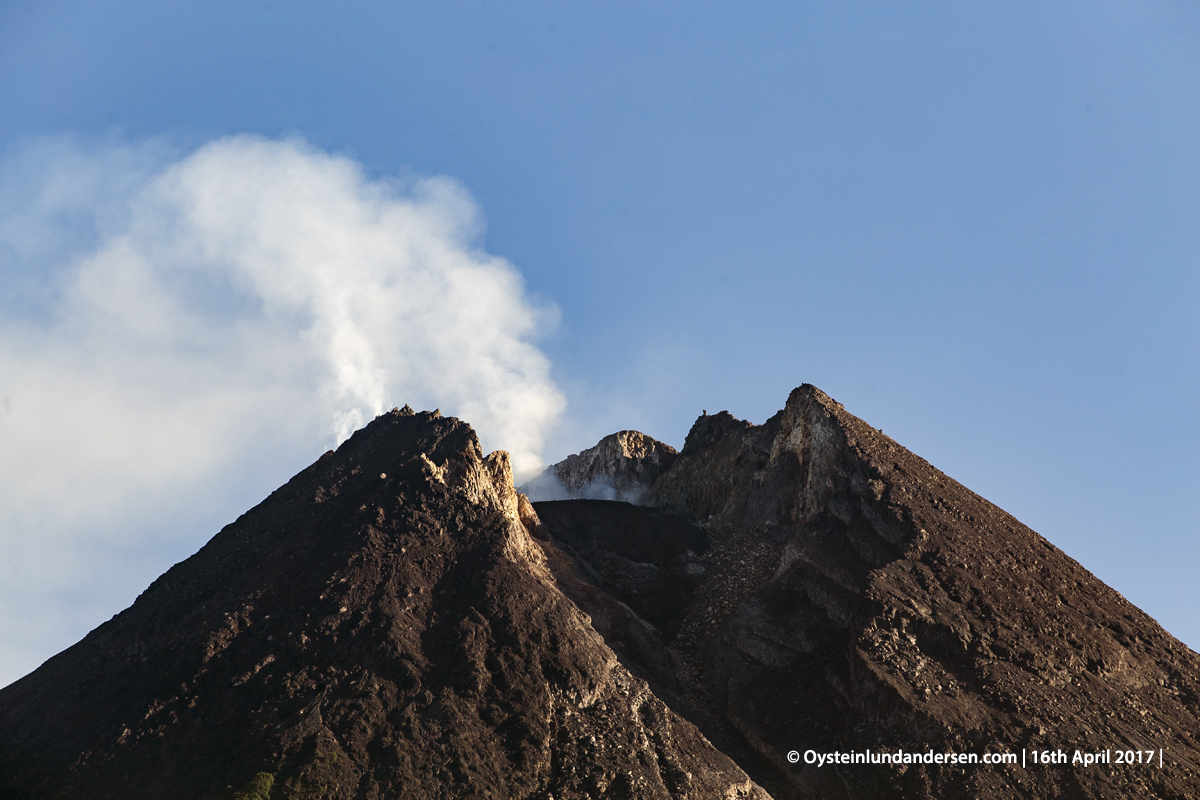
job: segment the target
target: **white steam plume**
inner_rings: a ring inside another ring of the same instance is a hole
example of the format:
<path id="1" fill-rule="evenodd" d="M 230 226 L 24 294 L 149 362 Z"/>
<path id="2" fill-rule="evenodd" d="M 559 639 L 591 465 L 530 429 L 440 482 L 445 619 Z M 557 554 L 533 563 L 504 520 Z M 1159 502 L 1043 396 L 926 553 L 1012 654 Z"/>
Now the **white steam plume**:
<path id="1" fill-rule="evenodd" d="M 89 153 L 62 144 L 30 149 L 5 165 L 0 177 L 21 175 L 0 198 L 0 269 L 25 295 L 8 294 L 0 333 L 0 686 L 17 677 L 131 599 L 170 560 L 188 554 L 202 534 L 187 525 L 230 521 L 241 509 L 222 504 L 245 501 L 245 485 L 286 477 L 392 404 L 441 409 L 473 424 L 487 449 L 506 448 L 522 477 L 538 471 L 544 435 L 565 406 L 534 339 L 555 317 L 529 300 L 515 267 L 478 249 L 481 215 L 467 192 L 449 178 L 431 178 L 408 184 L 368 179 L 353 161 L 318 151 L 301 141 L 240 136 L 216 141 L 180 159 L 164 162 L 156 149 L 110 147 Z"/>

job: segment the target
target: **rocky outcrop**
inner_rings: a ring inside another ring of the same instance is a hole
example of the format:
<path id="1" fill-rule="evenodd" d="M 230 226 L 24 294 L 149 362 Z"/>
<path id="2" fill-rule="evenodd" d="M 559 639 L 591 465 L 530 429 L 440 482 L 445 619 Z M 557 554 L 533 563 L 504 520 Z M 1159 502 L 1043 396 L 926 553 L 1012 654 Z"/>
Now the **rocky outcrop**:
<path id="1" fill-rule="evenodd" d="M 506 454 L 483 455 L 474 432 L 463 422 L 405 408 L 384 415 L 311 466 L 152 584 L 130 607 L 25 678 L 0 691 L 0 798 L 230 798 L 240 789 L 259 797 L 385 798 L 764 798 L 768 795 L 621 664 L 581 610 L 560 591 L 548 568 L 536 512 L 514 490 Z"/>
<path id="2" fill-rule="evenodd" d="M 589 498 L 637 503 L 661 473 L 670 466 L 677 454 L 675 449 L 637 431 L 625 430 L 605 437 L 596 445 L 555 464 L 520 488 L 535 501 Z"/>

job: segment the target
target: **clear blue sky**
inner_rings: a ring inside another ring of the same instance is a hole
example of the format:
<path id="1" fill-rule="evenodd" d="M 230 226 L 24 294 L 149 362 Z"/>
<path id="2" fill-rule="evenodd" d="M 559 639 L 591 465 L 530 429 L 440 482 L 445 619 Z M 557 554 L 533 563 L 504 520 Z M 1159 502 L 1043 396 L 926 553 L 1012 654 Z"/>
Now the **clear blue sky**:
<path id="1" fill-rule="evenodd" d="M 637 428 L 677 446 L 702 408 L 761 422 L 781 407 L 791 387 L 810 381 L 944 471 L 1028 523 L 1196 649 L 1200 643 L 1197 519 L 1200 367 L 1200 15 L 1182 3 L 410 3 L 259 0 L 112 3 L 0 2 L 0 163 L 0 313 L 34 339 L 64 310 L 61 294 L 80 258 L 119 238 L 123 175 L 138 186 L 208 143 L 247 133 L 360 163 L 366 186 L 411 186 L 425 176 L 449 176 L 478 206 L 472 250 L 505 259 L 525 280 L 514 309 L 538 308 L 539 332 L 522 336 L 543 352 L 566 410 L 545 431 L 543 455 L 552 462 L 619 428 Z M 148 582 L 309 462 L 323 446 L 316 436 L 292 446 L 273 444 L 212 458 L 208 473 L 151 510 L 119 504 L 94 530 L 78 520 L 53 546 L 103 554 L 104 574 L 46 564 L 56 550 L 13 545 L 46 534 L 24 508 L 0 537 L 1 634 L 19 654 L 0 665 L 0 684 L 12 680 L 129 603 Z M 29 211 L 51 175 L 97 174 L 103 186 L 53 219 Z M 15 408 L 0 424 L 36 439 L 38 421 L 19 431 L 20 379 L 0 374 L 0 390 Z M 78 436 L 113 428 L 100 407 Z M 12 346 L 26 365 L 49 351 Z M 187 446 L 170 446 L 172 459 L 190 459 Z M 76 398 L 78 414 L 91 414 L 89 397 Z"/>

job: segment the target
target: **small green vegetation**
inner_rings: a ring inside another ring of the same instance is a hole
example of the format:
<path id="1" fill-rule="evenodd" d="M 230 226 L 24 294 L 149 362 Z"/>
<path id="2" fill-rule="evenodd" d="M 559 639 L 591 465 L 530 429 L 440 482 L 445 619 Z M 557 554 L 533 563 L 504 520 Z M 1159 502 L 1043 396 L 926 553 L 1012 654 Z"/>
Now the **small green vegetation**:
<path id="1" fill-rule="evenodd" d="M 259 772 L 252 777 L 241 789 L 233 794 L 232 800 L 268 800 L 275 781 L 275 775 L 271 773 Z"/>
<path id="2" fill-rule="evenodd" d="M 337 752 L 328 752 L 324 757 L 324 762 L 326 766 L 331 766 L 337 762 L 338 756 Z"/>

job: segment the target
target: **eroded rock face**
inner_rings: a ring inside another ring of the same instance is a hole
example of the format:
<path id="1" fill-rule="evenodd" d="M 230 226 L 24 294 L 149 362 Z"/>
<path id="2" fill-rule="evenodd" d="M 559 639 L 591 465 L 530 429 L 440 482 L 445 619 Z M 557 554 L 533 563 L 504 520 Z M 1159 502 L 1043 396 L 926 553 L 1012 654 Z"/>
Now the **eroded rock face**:
<path id="1" fill-rule="evenodd" d="M 626 430 L 605 437 L 596 445 L 553 465 L 521 488 L 535 501 L 577 499 L 616 500 L 637 503 L 661 473 L 669 467 L 677 454 L 674 448 L 636 431 Z"/>
<path id="2" fill-rule="evenodd" d="M 658 480 L 644 502 L 702 522 L 709 539 L 705 581 L 698 588 L 672 647 L 684 696 L 712 712 L 787 777 L 797 797 L 1186 797 L 1200 793 L 1200 659 L 1143 613 L 1037 534 L 855 417 L 814 387 L 793 391 L 784 410 L 760 427 L 723 414 L 698 419 L 677 461 Z M 989 752 L 1053 749 L 1092 751 L 1120 748 L 1165 751 L 1165 768 L 977 767 L 817 767 L 788 764 L 786 752 L 814 750 Z M 768 771 L 750 771 L 781 798 Z"/>
<path id="3" fill-rule="evenodd" d="M 469 425 L 405 408 L 383 416 L 300 474 L 152 584 L 132 606 L 30 675 L 0 692 L 0 798 L 228 798 L 240 787 L 273 785 L 271 797 L 378 798 L 763 798 L 767 795 L 624 667 L 584 615 L 557 587 L 538 541 L 537 513 L 514 490 L 506 454 L 484 455 Z"/>

